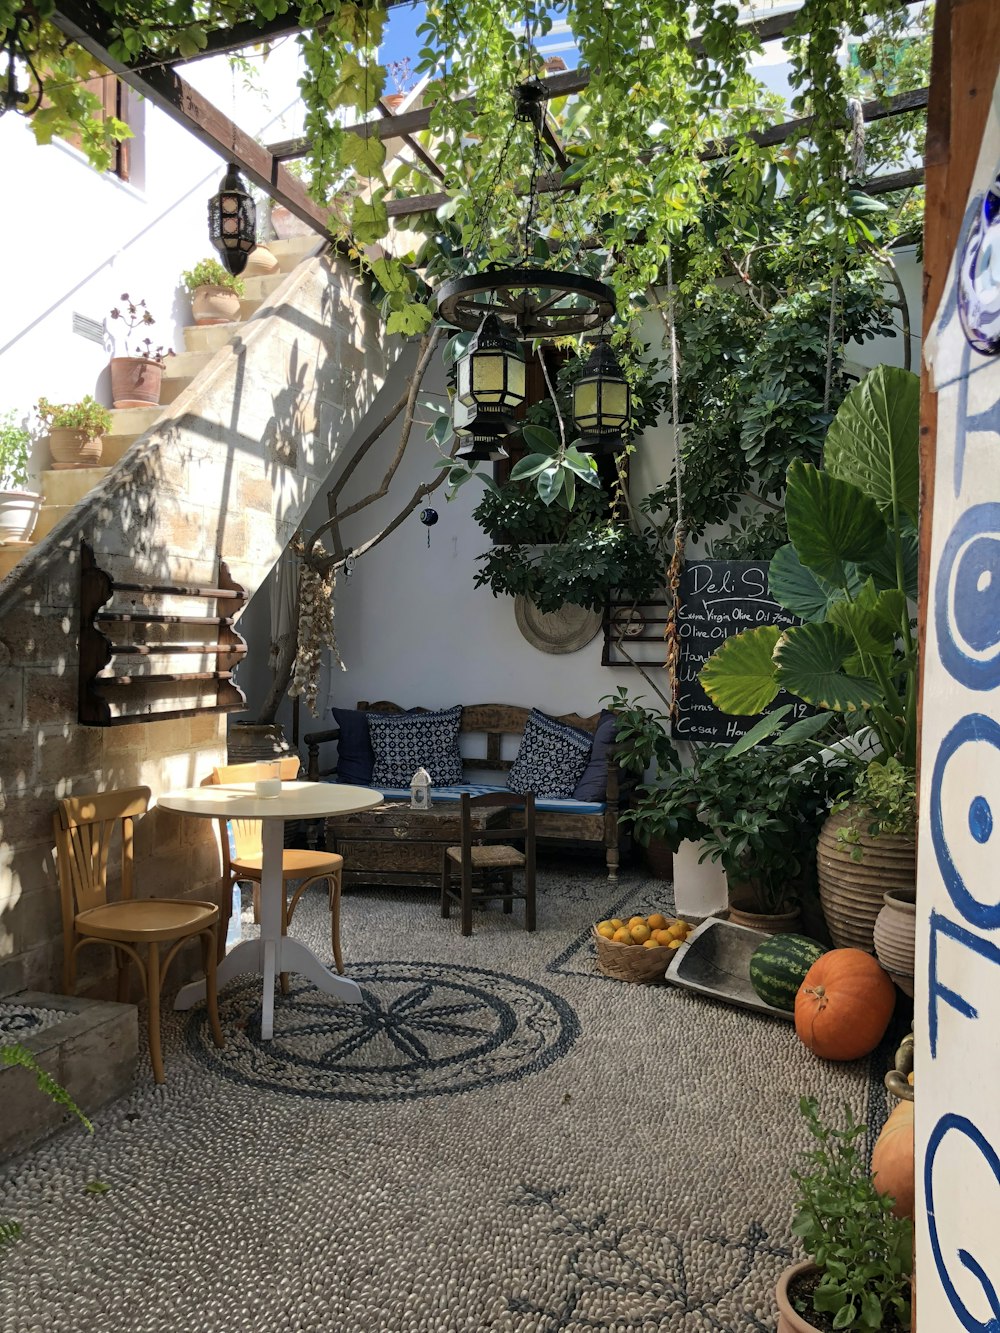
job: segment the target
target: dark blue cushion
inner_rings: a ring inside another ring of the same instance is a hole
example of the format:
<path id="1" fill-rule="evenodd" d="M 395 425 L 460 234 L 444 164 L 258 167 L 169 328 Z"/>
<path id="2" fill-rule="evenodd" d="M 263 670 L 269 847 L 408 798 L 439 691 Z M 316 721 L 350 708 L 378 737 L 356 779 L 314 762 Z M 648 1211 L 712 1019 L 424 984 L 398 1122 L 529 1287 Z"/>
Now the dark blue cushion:
<path id="1" fill-rule="evenodd" d="M 590 732 L 564 724 L 537 709 L 531 709 L 517 754 L 508 773 L 507 787 L 517 793 L 533 792 L 540 797 L 571 798 L 586 766 L 591 744 Z"/>
<path id="2" fill-rule="evenodd" d="M 594 734 L 589 758 L 585 769 L 573 792 L 574 800 L 604 802 L 607 798 L 607 769 L 609 748 L 615 743 L 617 724 L 616 714 L 608 710 L 602 710 L 597 728 Z"/>
<path id="3" fill-rule="evenodd" d="M 338 745 L 337 777 L 341 783 L 367 786 L 371 781 L 374 763 L 374 753 L 371 745 L 367 713 L 363 711 L 334 707 L 332 711 L 336 726 L 341 730 Z"/>

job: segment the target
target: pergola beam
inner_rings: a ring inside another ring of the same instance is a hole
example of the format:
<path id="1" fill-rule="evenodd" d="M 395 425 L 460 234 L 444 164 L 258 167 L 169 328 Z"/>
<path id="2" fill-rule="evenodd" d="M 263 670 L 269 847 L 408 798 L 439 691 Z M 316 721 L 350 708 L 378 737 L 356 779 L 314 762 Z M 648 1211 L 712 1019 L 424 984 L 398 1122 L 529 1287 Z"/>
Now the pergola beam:
<path id="1" fill-rule="evenodd" d="M 591 76 L 589 69 L 582 67 L 547 76 L 540 80 L 546 91 L 549 99 L 567 96 L 581 91 L 588 86 Z M 740 30 L 754 33 L 759 40 L 764 43 L 780 39 L 787 33 L 798 14 L 797 10 L 763 19 L 750 21 L 740 26 Z M 406 112 L 394 118 L 393 125 L 394 134 L 400 136 L 410 135 L 430 127 L 433 104 Z M 269 144 L 269 149 L 277 159 L 284 160 L 302 157 L 309 151 L 309 140 L 302 137 Z M 344 127 L 346 132 L 365 135 L 370 122 L 359 122 Z M 696 36 L 687 43 L 694 54 L 702 54 L 704 50 L 701 36 Z M 458 104 L 474 110 L 476 106 L 475 94 L 457 100 Z"/>
<path id="2" fill-rule="evenodd" d="M 924 88 L 895 96 L 885 101 L 874 101 L 863 104 L 862 111 L 866 122 L 872 122 L 919 109 L 927 105 L 928 89 Z M 434 210 L 447 202 L 450 196 L 444 193 L 439 193 L 386 201 L 387 210 L 389 217 L 401 217 Z M 762 146 L 773 146 L 807 130 L 811 122 L 808 118 L 785 122 L 762 131 L 755 131 L 748 137 Z M 538 178 L 535 189 L 539 193 L 556 193 L 579 189 L 579 184 L 565 184 L 561 173 L 548 173 Z M 720 159 L 733 145 L 733 140 L 727 140 L 707 150 L 702 158 L 707 161 Z M 652 161 L 652 155 L 644 154 L 641 160 Z"/>
<path id="3" fill-rule="evenodd" d="M 207 99 L 179 77 L 173 69 L 156 65 L 138 70 L 112 56 L 108 48 L 110 40 L 105 14 L 90 0 L 57 0 L 57 7 L 50 21 L 131 87 L 163 110 L 200 142 L 220 155 L 224 162 L 232 161 L 257 185 L 328 239 L 337 240 L 329 225 L 329 212 L 310 198 L 301 182 L 287 171 L 274 156 Z"/>

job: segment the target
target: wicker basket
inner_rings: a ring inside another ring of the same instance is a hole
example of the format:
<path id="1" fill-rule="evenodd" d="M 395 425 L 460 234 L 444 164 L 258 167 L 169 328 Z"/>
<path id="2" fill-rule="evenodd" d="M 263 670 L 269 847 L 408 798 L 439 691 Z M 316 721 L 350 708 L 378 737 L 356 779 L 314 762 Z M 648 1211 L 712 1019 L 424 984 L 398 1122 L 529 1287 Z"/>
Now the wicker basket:
<path id="1" fill-rule="evenodd" d="M 618 943 L 599 934 L 595 925 L 591 931 L 596 945 L 598 970 L 604 975 L 628 982 L 647 984 L 662 980 L 669 963 L 676 953 L 666 945 L 648 949 L 641 945 Z"/>

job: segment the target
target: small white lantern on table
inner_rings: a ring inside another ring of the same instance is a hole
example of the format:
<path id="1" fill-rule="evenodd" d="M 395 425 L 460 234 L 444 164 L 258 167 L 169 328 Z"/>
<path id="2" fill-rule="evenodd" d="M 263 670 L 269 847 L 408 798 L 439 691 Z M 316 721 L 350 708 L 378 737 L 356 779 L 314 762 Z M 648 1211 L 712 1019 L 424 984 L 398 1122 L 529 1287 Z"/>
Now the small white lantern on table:
<path id="1" fill-rule="evenodd" d="M 416 810 L 428 810 L 431 805 L 431 777 L 425 768 L 421 767 L 413 775 L 410 786 L 411 793 L 410 808 Z"/>

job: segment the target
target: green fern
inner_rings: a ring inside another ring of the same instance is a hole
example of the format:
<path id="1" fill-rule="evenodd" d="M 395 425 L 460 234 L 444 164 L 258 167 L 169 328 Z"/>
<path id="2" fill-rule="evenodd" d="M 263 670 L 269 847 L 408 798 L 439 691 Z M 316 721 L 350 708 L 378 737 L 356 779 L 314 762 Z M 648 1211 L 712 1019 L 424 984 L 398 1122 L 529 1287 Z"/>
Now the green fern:
<path id="1" fill-rule="evenodd" d="M 13 1221 L 4 1221 L 0 1220 L 0 1248 L 12 1243 L 21 1237 L 22 1231 L 21 1225 Z"/>
<path id="2" fill-rule="evenodd" d="M 31 1052 L 21 1045 L 16 1043 L 0 1047 L 0 1065 L 23 1067 L 34 1075 L 38 1088 L 55 1102 L 68 1110 L 77 1117 L 89 1132 L 93 1133 L 93 1125 L 65 1088 L 49 1075 L 39 1064 Z"/>

